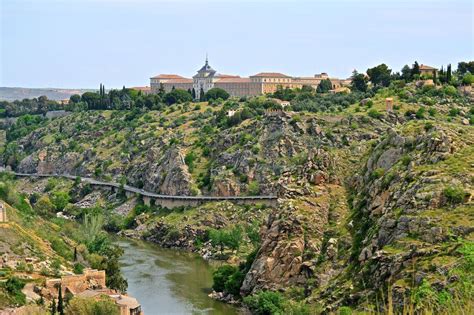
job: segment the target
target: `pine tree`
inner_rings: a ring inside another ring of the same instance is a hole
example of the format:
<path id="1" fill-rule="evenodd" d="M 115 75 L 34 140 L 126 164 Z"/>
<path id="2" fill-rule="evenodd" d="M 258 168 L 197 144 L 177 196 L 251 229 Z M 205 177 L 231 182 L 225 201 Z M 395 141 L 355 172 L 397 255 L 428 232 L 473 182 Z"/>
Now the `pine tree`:
<path id="1" fill-rule="evenodd" d="M 64 307 L 63 303 L 62 290 L 61 285 L 59 286 L 58 299 L 58 305 L 57 310 L 59 314 L 60 315 L 64 315 Z"/>
<path id="2" fill-rule="evenodd" d="M 51 311 L 51 315 L 55 315 L 56 313 L 56 302 L 54 298 L 53 299 L 51 306 L 51 310 L 49 311 Z"/>

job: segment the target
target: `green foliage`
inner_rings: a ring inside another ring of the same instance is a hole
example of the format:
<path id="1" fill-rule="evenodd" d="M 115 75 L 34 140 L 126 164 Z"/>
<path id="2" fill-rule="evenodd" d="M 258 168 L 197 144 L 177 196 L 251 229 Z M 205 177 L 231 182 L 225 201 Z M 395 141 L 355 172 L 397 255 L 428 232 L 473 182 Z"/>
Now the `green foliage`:
<path id="1" fill-rule="evenodd" d="M 57 211 L 62 211 L 67 205 L 69 203 L 70 197 L 68 193 L 69 192 L 61 191 L 57 191 L 52 193 L 51 200 L 52 203 L 55 207 Z"/>
<path id="2" fill-rule="evenodd" d="M 212 229 L 209 232 L 209 237 L 213 246 L 219 246 L 222 251 L 226 247 L 233 250 L 238 250 L 241 244 L 243 238 L 242 229 L 238 226 L 229 230 L 225 230 L 221 229 L 220 230 Z"/>
<path id="3" fill-rule="evenodd" d="M 367 83 L 367 79 L 365 75 L 361 73 L 359 73 L 355 70 L 354 70 L 351 77 L 351 90 L 353 91 L 366 92 L 368 88 Z"/>
<path id="4" fill-rule="evenodd" d="M 192 101 L 192 95 L 186 91 L 184 90 L 179 89 L 175 89 L 164 95 L 164 101 L 169 105 L 175 104 L 177 103 L 179 104 Z"/>
<path id="5" fill-rule="evenodd" d="M 422 119 L 426 116 L 424 116 L 425 112 L 425 108 L 424 107 L 420 107 L 416 113 L 416 115 L 415 113 L 417 119 Z"/>
<path id="6" fill-rule="evenodd" d="M 106 296 L 104 296 L 98 300 L 91 298 L 83 298 L 75 297 L 71 299 L 66 309 L 66 314 L 83 315 L 92 315 L 90 314 L 99 315 L 105 314 L 110 315 L 119 315 L 120 313 L 119 307 L 116 305 L 114 301 Z"/>
<path id="7" fill-rule="evenodd" d="M 261 291 L 254 295 L 245 297 L 244 302 L 249 308 L 253 314 L 260 315 L 281 314 L 281 315 L 285 314 L 284 309 L 284 298 L 280 293 L 271 291 Z"/>
<path id="8" fill-rule="evenodd" d="M 380 119 L 383 115 L 375 109 L 370 109 L 368 112 L 368 116 L 369 116 L 376 119 Z"/>
<path id="9" fill-rule="evenodd" d="M 258 182 L 256 181 L 251 181 L 248 185 L 248 194 L 252 196 L 254 195 L 258 195 L 260 192 L 260 186 Z"/>
<path id="10" fill-rule="evenodd" d="M 366 73 L 369 77 L 371 82 L 376 86 L 380 85 L 383 86 L 389 86 L 391 79 L 391 71 L 386 64 L 381 64 L 377 66 L 372 68 L 367 69 Z"/>
<path id="11" fill-rule="evenodd" d="M 464 191 L 463 187 L 457 186 L 447 186 L 443 191 L 443 193 L 449 203 L 454 204 L 458 204 L 463 202 L 464 200 L 468 195 L 468 193 Z"/>
<path id="12" fill-rule="evenodd" d="M 43 216 L 50 216 L 54 214 L 55 212 L 55 207 L 47 195 L 44 195 L 35 203 L 34 208 L 35 212 Z"/>
<path id="13" fill-rule="evenodd" d="M 188 152 L 185 156 L 185 162 L 188 167 L 190 172 L 192 172 L 194 168 L 194 161 L 195 161 L 197 157 L 195 153 L 192 151 L 190 152 Z"/>
<path id="14" fill-rule="evenodd" d="M 225 265 L 218 267 L 216 271 L 213 272 L 213 289 L 218 292 L 223 292 L 225 291 L 226 283 L 233 274 L 238 272 L 239 271 L 237 267 L 229 265 Z"/>
<path id="15" fill-rule="evenodd" d="M 331 79 L 323 79 L 325 80 L 321 80 L 321 81 L 318 85 L 316 90 L 318 94 L 319 93 L 325 93 L 330 92 L 328 91 L 332 89 L 332 82 L 329 80 Z"/>
<path id="16" fill-rule="evenodd" d="M 21 291 L 25 285 L 25 282 L 17 277 L 13 276 L 9 278 L 8 278 L 6 282 L 0 282 L 0 287 L 1 287 L 6 290 L 13 305 L 11 306 L 20 306 L 25 304 L 26 302 L 26 297 Z"/>
<path id="17" fill-rule="evenodd" d="M 230 96 L 228 92 L 223 89 L 219 88 L 212 88 L 205 94 L 205 98 L 207 101 L 220 99 L 225 100 L 227 100 Z"/>
<path id="18" fill-rule="evenodd" d="M 84 266 L 80 263 L 75 263 L 74 266 L 73 270 L 75 274 L 82 274 L 84 269 Z"/>
<path id="19" fill-rule="evenodd" d="M 380 178 L 385 175 L 385 169 L 382 168 L 378 168 L 374 170 L 371 174 L 371 178 L 372 180 Z"/>

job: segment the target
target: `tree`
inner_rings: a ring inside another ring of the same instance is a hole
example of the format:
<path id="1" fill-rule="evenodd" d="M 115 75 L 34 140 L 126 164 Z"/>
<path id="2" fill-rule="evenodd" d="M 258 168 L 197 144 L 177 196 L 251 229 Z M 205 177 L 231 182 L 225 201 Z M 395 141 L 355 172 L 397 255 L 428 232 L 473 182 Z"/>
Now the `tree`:
<path id="1" fill-rule="evenodd" d="M 416 75 L 420 75 L 421 73 L 419 65 L 417 61 L 415 61 L 413 67 L 411 71 L 411 74 L 412 78 Z"/>
<path id="2" fill-rule="evenodd" d="M 388 86 L 390 83 L 390 79 L 391 71 L 386 64 L 381 64 L 377 66 L 372 68 L 367 69 L 367 75 L 369 76 L 370 80 L 374 86 Z"/>
<path id="3" fill-rule="evenodd" d="M 70 102 L 75 104 L 76 103 L 80 102 L 81 100 L 81 96 L 79 94 L 75 94 L 70 96 L 70 100 L 69 100 Z"/>
<path id="4" fill-rule="evenodd" d="M 54 298 L 53 299 L 51 305 L 51 310 L 50 308 L 51 315 L 55 315 L 56 313 L 57 308 L 56 307 L 56 302 Z"/>
<path id="5" fill-rule="evenodd" d="M 181 103 L 188 102 L 192 101 L 192 96 L 187 91 L 180 89 L 175 89 L 170 92 L 165 94 L 164 97 L 164 101 L 169 105 L 171 105 L 177 103 Z"/>
<path id="6" fill-rule="evenodd" d="M 305 92 L 312 93 L 314 92 L 314 89 L 309 85 L 303 85 L 301 89 L 301 92 Z"/>
<path id="7" fill-rule="evenodd" d="M 202 87 L 201 86 L 199 99 L 201 102 L 205 101 L 205 93 Z"/>
<path id="8" fill-rule="evenodd" d="M 401 75 L 402 79 L 403 79 L 407 82 L 411 81 L 412 77 L 412 69 L 407 65 L 405 65 L 401 70 Z"/>
<path id="9" fill-rule="evenodd" d="M 54 214 L 55 212 L 55 207 L 48 197 L 48 195 L 44 195 L 35 203 L 34 208 L 34 209 L 39 215 L 46 216 L 50 216 Z"/>
<path id="10" fill-rule="evenodd" d="M 194 87 L 193 88 L 191 94 L 194 101 L 196 98 L 196 91 Z"/>
<path id="11" fill-rule="evenodd" d="M 433 70 L 433 81 L 436 86 L 438 80 L 437 79 L 437 71 L 435 70 Z"/>
<path id="12" fill-rule="evenodd" d="M 51 201 L 54 205 L 57 211 L 62 211 L 67 205 L 69 203 L 70 197 L 68 193 L 63 191 L 57 191 L 53 193 L 51 197 Z"/>
<path id="13" fill-rule="evenodd" d="M 325 80 L 321 80 L 317 87 L 316 92 L 319 93 L 326 93 L 330 90 L 332 89 L 332 81 L 331 83 L 330 79 L 323 79 Z"/>
<path id="14" fill-rule="evenodd" d="M 58 306 L 57 308 L 59 315 L 64 315 L 64 303 L 62 295 L 62 289 L 61 284 L 59 284 L 58 293 Z"/>
<path id="15" fill-rule="evenodd" d="M 158 94 L 162 97 L 165 95 L 165 91 L 163 83 L 160 83 Z"/>
<path id="16" fill-rule="evenodd" d="M 462 83 L 465 85 L 470 85 L 474 83 L 474 74 L 467 72 L 469 73 L 464 74 L 463 78 L 462 79 Z"/>
<path id="17" fill-rule="evenodd" d="M 464 75 L 467 72 L 471 72 L 469 73 L 474 74 L 474 61 L 470 61 L 468 62 L 460 62 L 459 61 L 457 70 L 460 75 Z"/>
<path id="18" fill-rule="evenodd" d="M 452 73 L 451 64 L 448 64 L 447 67 L 446 77 L 447 83 L 450 83 L 452 78 Z"/>
<path id="19" fill-rule="evenodd" d="M 361 73 L 358 73 L 357 70 L 354 70 L 351 77 L 351 89 L 354 91 L 366 92 L 367 90 L 367 79 L 365 75 Z"/>
<path id="20" fill-rule="evenodd" d="M 223 89 L 219 88 L 212 88 L 205 94 L 205 98 L 207 101 L 214 100 L 221 98 L 221 99 L 226 100 L 230 97 L 229 93 Z"/>

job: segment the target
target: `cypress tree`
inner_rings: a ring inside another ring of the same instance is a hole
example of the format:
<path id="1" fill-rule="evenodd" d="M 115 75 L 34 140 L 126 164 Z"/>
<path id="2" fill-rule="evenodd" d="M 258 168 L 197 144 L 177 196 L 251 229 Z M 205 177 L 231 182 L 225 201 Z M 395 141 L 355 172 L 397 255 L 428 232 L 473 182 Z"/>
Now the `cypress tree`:
<path id="1" fill-rule="evenodd" d="M 199 100 L 202 101 L 200 102 L 205 101 L 205 93 L 202 87 L 200 90 L 200 95 Z"/>
<path id="2" fill-rule="evenodd" d="M 51 315 L 55 315 L 56 313 L 56 302 L 54 298 L 53 299 L 51 306 L 51 311 L 50 309 Z"/>
<path id="3" fill-rule="evenodd" d="M 196 92 L 194 86 L 192 90 L 192 95 L 194 101 L 196 98 Z"/>
<path id="4" fill-rule="evenodd" d="M 415 61 L 415 62 L 412 69 L 412 76 L 417 75 L 421 74 L 420 73 L 420 70 L 419 65 L 417 61 Z"/>
<path id="5" fill-rule="evenodd" d="M 77 261 L 77 247 L 74 247 L 74 261 Z"/>
<path id="6" fill-rule="evenodd" d="M 451 64 L 448 64 L 447 67 L 447 73 L 446 78 L 448 84 L 451 80 L 452 76 Z"/>
<path id="7" fill-rule="evenodd" d="M 64 315 L 64 307 L 62 295 L 62 289 L 60 284 L 59 288 L 58 299 L 58 306 L 57 308 L 59 315 Z"/>
<path id="8" fill-rule="evenodd" d="M 437 83 L 437 71 L 435 70 L 433 70 L 433 81 L 436 86 Z"/>

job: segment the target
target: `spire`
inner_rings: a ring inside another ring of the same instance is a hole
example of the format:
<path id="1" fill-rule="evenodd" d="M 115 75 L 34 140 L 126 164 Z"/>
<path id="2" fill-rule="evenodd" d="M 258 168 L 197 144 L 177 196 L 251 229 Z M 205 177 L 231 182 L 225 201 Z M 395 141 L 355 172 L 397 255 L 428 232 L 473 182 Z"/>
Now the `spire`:
<path id="1" fill-rule="evenodd" d="M 205 64 L 208 65 L 208 54 L 206 51 L 206 57 Z"/>

